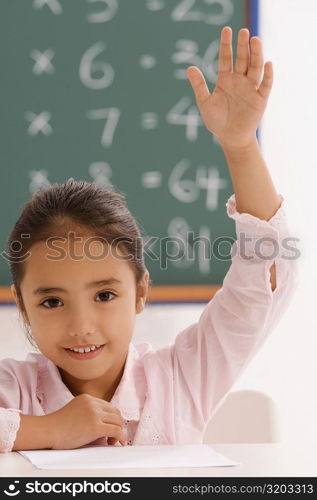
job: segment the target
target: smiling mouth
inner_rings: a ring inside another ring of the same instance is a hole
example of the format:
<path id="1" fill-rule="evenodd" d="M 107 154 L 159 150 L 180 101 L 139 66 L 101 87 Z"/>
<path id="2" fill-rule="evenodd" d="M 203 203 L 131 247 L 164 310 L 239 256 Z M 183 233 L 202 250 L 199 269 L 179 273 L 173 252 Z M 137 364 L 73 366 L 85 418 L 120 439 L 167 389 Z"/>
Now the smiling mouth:
<path id="1" fill-rule="evenodd" d="M 104 343 L 104 345 L 100 345 L 100 347 L 96 348 L 95 349 L 88 352 L 82 352 L 84 353 L 72 351 L 71 349 L 65 348 L 64 348 L 68 355 L 74 359 L 81 360 L 91 359 L 97 357 L 102 351 L 105 345 Z"/>
<path id="2" fill-rule="evenodd" d="M 80 345 L 69 347 L 71 348 L 63 348 L 68 350 L 79 349 L 77 350 L 81 349 L 84 350 L 88 348 L 94 350 L 99 347 L 105 345 L 103 344 L 95 343 L 97 344 L 88 344 L 80 346 Z M 92 349 L 93 348 L 95 349 Z"/>

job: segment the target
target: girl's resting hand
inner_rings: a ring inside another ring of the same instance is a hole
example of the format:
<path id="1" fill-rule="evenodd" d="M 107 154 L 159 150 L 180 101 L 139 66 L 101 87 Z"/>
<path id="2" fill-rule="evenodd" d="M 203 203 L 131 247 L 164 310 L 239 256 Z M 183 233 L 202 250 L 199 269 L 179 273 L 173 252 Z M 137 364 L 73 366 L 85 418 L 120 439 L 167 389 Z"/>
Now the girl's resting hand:
<path id="1" fill-rule="evenodd" d="M 217 81 L 213 94 L 209 92 L 204 76 L 196 66 L 190 66 L 187 70 L 187 74 L 195 94 L 196 102 L 205 125 L 207 129 L 215 135 L 222 147 L 245 148 L 256 138 L 256 130 L 265 110 L 273 82 L 273 69 L 271 61 L 264 64 L 264 73 L 262 79 L 263 59 L 261 40 L 257 36 L 250 39 L 251 53 L 249 47 L 249 32 L 246 28 L 239 30 L 237 44 L 237 54 L 234 71 L 232 57 L 232 30 L 228 25 L 222 29 L 220 44 Z"/>
<path id="2" fill-rule="evenodd" d="M 106 401 L 87 394 L 82 394 L 77 396 L 67 404 L 59 410 L 50 415 L 52 423 L 53 444 L 52 449 L 72 449 L 80 447 L 102 437 L 108 438 L 108 444 L 115 444 L 118 440 L 122 445 L 126 444 L 127 439 L 125 429 L 125 422 L 119 410 Z M 107 438 L 104 443 L 107 444 Z"/>

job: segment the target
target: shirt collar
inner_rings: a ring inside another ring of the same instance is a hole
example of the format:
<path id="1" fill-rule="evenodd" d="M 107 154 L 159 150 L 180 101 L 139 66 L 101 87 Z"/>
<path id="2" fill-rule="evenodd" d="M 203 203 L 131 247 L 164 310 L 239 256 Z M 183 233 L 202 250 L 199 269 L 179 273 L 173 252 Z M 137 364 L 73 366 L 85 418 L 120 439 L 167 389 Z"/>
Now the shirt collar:
<path id="1" fill-rule="evenodd" d="M 140 353 L 138 348 L 142 346 L 137 346 L 137 347 L 130 343 L 127 356 L 123 375 L 117 388 L 110 402 L 111 404 L 119 409 L 123 417 L 127 420 L 139 420 L 141 411 L 144 405 L 146 392 L 146 386 L 143 365 L 141 361 Z"/>

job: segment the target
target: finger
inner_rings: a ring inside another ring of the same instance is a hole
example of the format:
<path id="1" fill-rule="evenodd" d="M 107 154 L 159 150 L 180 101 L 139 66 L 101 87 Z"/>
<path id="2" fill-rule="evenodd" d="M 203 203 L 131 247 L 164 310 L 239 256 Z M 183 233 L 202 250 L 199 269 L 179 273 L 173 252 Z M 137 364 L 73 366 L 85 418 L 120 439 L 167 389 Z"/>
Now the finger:
<path id="1" fill-rule="evenodd" d="M 250 63 L 247 74 L 247 77 L 254 82 L 255 85 L 258 86 L 261 80 L 262 71 L 263 67 L 263 54 L 261 40 L 257 37 L 252 37 L 250 41 L 251 49 Z"/>
<path id="2" fill-rule="evenodd" d="M 246 28 L 244 28 L 239 31 L 238 35 L 237 46 L 237 53 L 235 65 L 235 72 L 242 75 L 246 74 L 248 70 L 250 57 L 249 42 L 249 30 Z"/>
<path id="3" fill-rule="evenodd" d="M 267 100 L 269 96 L 272 87 L 273 81 L 273 65 L 271 61 L 269 61 L 265 63 L 264 68 L 264 73 L 262 81 L 258 89 L 259 94 L 265 99 Z"/>
<path id="4" fill-rule="evenodd" d="M 107 444 L 111 446 L 112 445 L 114 445 L 119 441 L 119 442 L 122 446 L 126 446 L 127 444 L 127 440 L 120 440 L 117 439 L 112 437 L 108 437 L 107 440 Z"/>
<path id="5" fill-rule="evenodd" d="M 202 73 L 198 68 L 194 66 L 190 66 L 187 70 L 187 75 L 188 77 L 194 92 L 197 103 L 199 105 L 205 101 L 210 95 L 205 79 Z"/>
<path id="6" fill-rule="evenodd" d="M 106 422 L 118 425 L 124 428 L 125 426 L 125 421 L 121 415 L 122 414 L 113 413 L 109 412 L 109 409 L 107 409 L 104 412 L 103 416 L 102 414 L 102 421 L 106 423 Z"/>
<path id="7" fill-rule="evenodd" d="M 232 61 L 232 31 L 230 27 L 231 26 L 227 26 L 222 29 L 221 33 L 219 53 L 218 68 L 218 72 L 231 72 L 233 64 Z"/>
<path id="8" fill-rule="evenodd" d="M 121 413 L 119 409 L 115 407 L 110 403 L 107 401 L 99 399 L 98 401 L 100 402 L 103 409 L 107 411 L 118 415 L 121 416 Z"/>
<path id="9" fill-rule="evenodd" d="M 108 437 L 116 438 L 116 440 L 122 441 L 126 441 L 127 439 L 127 434 L 126 430 L 121 428 L 122 427 L 117 425 L 106 423 L 104 423 L 101 427 L 102 433 Z"/>

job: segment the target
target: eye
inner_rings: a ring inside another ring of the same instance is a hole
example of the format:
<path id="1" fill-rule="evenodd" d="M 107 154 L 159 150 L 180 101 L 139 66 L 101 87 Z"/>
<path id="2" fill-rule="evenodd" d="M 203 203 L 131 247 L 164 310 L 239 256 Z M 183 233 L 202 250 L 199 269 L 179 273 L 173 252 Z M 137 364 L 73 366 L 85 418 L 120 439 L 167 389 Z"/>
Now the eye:
<path id="1" fill-rule="evenodd" d="M 58 300 L 60 299 L 52 298 L 48 298 L 50 299 L 47 299 L 39 305 L 44 306 L 42 307 L 49 309 L 54 308 L 56 307 L 48 307 L 44 305 L 47 302 L 53 301 L 62 302 Z"/>
<path id="2" fill-rule="evenodd" d="M 56 308 L 56 302 L 61 302 L 59 299 L 55 298 L 50 298 L 48 299 L 47 299 L 40 304 L 43 307 L 47 309 L 51 309 Z M 108 291 L 102 291 L 97 294 L 97 296 L 109 296 L 109 294 L 113 296 L 113 297 L 117 296 L 112 292 Z M 55 300 L 55 305 L 50 306 L 52 305 L 47 306 L 43 304 L 47 303 L 51 303 L 53 300 L 53 305 Z M 101 300 L 101 302 L 108 302 L 114 299 L 109 299 L 111 300 Z"/>
<path id="3" fill-rule="evenodd" d="M 109 294 L 115 297 L 115 294 L 109 291 L 101 291 L 103 292 L 99 292 L 97 296 L 102 296 L 109 295 Z M 103 300 L 100 302 L 108 302 L 112 300 L 114 299 L 112 299 L 110 300 Z"/>

